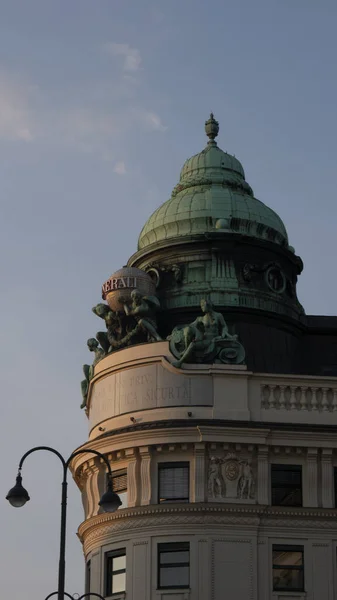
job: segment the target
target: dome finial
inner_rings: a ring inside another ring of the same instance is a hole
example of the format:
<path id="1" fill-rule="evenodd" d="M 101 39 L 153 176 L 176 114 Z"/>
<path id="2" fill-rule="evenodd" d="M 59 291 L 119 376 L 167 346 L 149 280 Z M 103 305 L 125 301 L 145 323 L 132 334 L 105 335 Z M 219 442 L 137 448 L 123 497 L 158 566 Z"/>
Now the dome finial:
<path id="1" fill-rule="evenodd" d="M 209 138 L 209 140 L 208 144 L 211 144 L 216 145 L 215 138 L 217 137 L 219 130 L 219 124 L 214 118 L 214 116 L 212 112 L 210 113 L 210 117 L 205 123 L 205 130 L 206 134 Z"/>

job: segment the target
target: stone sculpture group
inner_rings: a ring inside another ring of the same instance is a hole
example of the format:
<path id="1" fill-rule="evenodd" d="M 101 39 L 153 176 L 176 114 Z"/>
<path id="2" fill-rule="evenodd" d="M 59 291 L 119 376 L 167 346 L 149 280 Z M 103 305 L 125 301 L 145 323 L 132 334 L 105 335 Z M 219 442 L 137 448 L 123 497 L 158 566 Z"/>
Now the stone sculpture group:
<path id="1" fill-rule="evenodd" d="M 86 406 L 90 380 L 91 380 L 94 374 L 94 366 L 105 356 L 114 351 L 128 346 L 132 344 L 155 341 L 160 341 L 161 338 L 157 330 L 156 313 L 160 307 L 158 299 L 154 296 L 144 296 L 136 289 L 131 292 L 130 298 L 119 298 L 123 305 L 123 312 L 115 312 L 107 305 L 103 303 L 97 304 L 92 310 L 96 315 L 104 320 L 106 327 L 106 331 L 101 331 L 96 334 L 96 338 L 90 338 L 87 343 L 89 350 L 95 352 L 95 358 L 92 365 L 84 365 L 83 370 L 85 378 L 81 383 L 81 388 L 83 400 L 81 408 Z"/>
<path id="2" fill-rule="evenodd" d="M 135 344 L 162 340 L 157 328 L 156 314 L 160 308 L 159 300 L 154 296 L 145 296 L 134 288 L 128 298 L 118 298 L 124 310 L 115 312 L 107 304 L 99 303 L 91 310 L 106 323 L 106 331 L 100 331 L 96 334 L 96 338 L 90 338 L 87 343 L 89 350 L 94 353 L 95 357 L 92 365 L 84 365 L 83 370 L 85 378 L 81 383 L 81 388 L 83 400 L 81 408 L 86 406 L 90 380 L 94 377 L 94 367 L 104 357 L 114 351 Z M 211 363 L 211 362 L 240 364 L 244 361 L 245 353 L 243 346 L 239 343 L 236 336 L 229 333 L 227 325 L 221 313 L 215 311 L 211 303 L 207 299 L 202 299 L 200 305 L 203 314 L 188 325 L 176 326 L 168 337 L 171 354 L 177 359 L 171 363 L 179 369 L 183 363 Z"/>

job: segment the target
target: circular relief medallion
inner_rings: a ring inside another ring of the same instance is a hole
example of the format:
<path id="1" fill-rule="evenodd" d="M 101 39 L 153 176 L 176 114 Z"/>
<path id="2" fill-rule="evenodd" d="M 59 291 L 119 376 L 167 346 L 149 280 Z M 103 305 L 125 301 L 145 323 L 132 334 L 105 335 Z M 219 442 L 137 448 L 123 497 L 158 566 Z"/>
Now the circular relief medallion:
<path id="1" fill-rule="evenodd" d="M 227 462 L 226 463 L 224 467 L 225 476 L 227 480 L 232 481 L 238 478 L 239 474 L 239 466 L 237 462 L 232 460 L 231 460 Z"/>
<path id="2" fill-rule="evenodd" d="M 267 269 L 266 274 L 266 282 L 270 290 L 277 293 L 283 293 L 285 289 L 286 285 L 286 279 L 281 269 L 275 266 L 272 266 Z"/>

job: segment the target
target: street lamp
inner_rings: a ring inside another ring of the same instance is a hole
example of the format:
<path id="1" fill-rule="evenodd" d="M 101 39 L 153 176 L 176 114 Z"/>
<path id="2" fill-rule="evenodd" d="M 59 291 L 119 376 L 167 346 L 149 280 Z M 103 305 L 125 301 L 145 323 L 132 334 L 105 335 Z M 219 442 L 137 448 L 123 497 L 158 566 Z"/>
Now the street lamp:
<path id="1" fill-rule="evenodd" d="M 50 447 L 44 446 L 39 446 L 31 449 L 23 455 L 20 461 L 15 485 L 8 493 L 6 498 L 12 506 L 18 508 L 24 506 L 30 499 L 28 492 L 22 485 L 22 479 L 21 472 L 24 461 L 31 453 L 42 450 L 48 451 L 58 456 L 61 461 L 63 468 L 62 493 L 61 500 L 61 520 L 60 543 L 59 568 L 58 575 L 58 591 L 52 594 L 57 594 L 59 600 L 65 600 L 65 596 L 70 597 L 65 591 L 65 554 L 66 532 L 67 500 L 67 476 L 69 464 L 74 457 L 80 454 L 89 453 L 96 455 L 104 461 L 108 470 L 108 476 L 107 491 L 103 494 L 99 503 L 100 507 L 106 512 L 115 512 L 122 503 L 118 495 L 112 490 L 112 472 L 109 462 L 105 456 L 96 450 L 88 449 L 81 449 L 73 452 L 67 460 L 56 450 Z"/>

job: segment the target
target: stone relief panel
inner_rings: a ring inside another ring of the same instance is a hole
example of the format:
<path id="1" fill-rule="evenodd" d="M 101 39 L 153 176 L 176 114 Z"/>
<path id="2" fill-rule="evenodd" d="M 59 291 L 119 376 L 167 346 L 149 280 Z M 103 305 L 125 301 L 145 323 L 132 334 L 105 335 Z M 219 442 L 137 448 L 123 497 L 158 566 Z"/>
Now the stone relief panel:
<path id="1" fill-rule="evenodd" d="M 215 501 L 226 501 L 255 502 L 256 492 L 256 470 L 253 464 L 251 457 L 238 457 L 235 452 L 228 452 L 223 456 L 219 456 L 211 455 L 209 460 L 208 477 L 208 499 Z"/>

